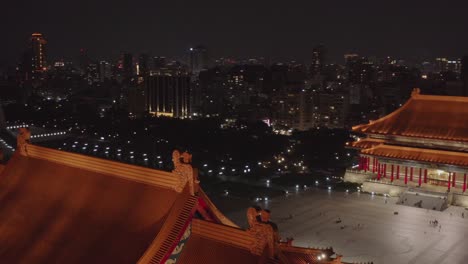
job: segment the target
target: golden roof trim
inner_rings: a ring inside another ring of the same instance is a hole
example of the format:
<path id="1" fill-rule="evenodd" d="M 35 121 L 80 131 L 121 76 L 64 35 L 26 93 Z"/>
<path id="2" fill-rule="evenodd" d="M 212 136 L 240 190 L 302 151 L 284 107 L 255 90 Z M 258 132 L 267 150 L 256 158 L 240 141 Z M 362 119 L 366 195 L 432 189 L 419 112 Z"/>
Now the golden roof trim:
<path id="1" fill-rule="evenodd" d="M 439 163 L 447 165 L 464 166 L 468 166 L 468 162 L 463 162 L 464 158 L 468 161 L 468 153 L 451 151 L 442 150 L 426 149 L 407 147 L 392 145 L 381 144 L 361 151 L 362 154 L 396 159 L 406 159 L 424 162 Z M 436 155 L 442 155 L 454 157 L 460 157 L 459 162 L 448 162 L 446 159 L 445 161 L 438 157 L 429 160 L 421 158 L 421 154 Z M 395 154 L 389 155 L 391 154 L 385 155 L 375 153 L 375 151 L 391 151 L 393 150 L 406 152 L 405 156 Z M 419 153 L 418 157 L 411 157 L 410 154 L 413 153 Z"/>
<path id="2" fill-rule="evenodd" d="M 203 237 L 217 241 L 222 243 L 249 250 L 254 242 L 254 238 L 247 232 L 241 229 L 223 225 L 198 219 L 192 219 L 192 233 L 197 234 Z"/>
<path id="3" fill-rule="evenodd" d="M 25 156 L 45 160 L 56 163 L 85 170 L 92 171 L 129 180 L 169 189 L 173 189 L 174 191 L 181 192 L 180 183 L 180 178 L 174 173 L 151 169 L 123 163 L 97 158 L 80 154 L 72 153 L 43 147 L 25 143 L 20 151 L 21 154 L 26 153 Z"/>

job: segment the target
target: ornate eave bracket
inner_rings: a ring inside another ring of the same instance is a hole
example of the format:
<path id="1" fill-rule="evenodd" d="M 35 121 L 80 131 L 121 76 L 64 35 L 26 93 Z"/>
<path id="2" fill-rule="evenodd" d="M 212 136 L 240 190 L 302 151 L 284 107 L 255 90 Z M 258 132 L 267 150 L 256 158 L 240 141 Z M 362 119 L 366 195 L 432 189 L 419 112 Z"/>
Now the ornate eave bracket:
<path id="1" fill-rule="evenodd" d="M 174 168 L 172 172 L 179 177 L 179 183 L 175 188 L 176 192 L 181 192 L 188 183 L 189 186 L 190 194 L 195 195 L 198 191 L 199 185 L 198 174 L 197 170 L 192 167 L 191 163 L 192 159 L 192 155 L 187 152 L 182 153 L 177 150 L 173 150 L 172 159 Z"/>
<path id="2" fill-rule="evenodd" d="M 27 153 L 27 146 L 30 142 L 31 133 L 29 129 L 30 128 L 23 127 L 21 128 L 19 128 L 19 132 L 17 136 L 17 150 L 21 155 L 25 156 L 29 155 Z"/>

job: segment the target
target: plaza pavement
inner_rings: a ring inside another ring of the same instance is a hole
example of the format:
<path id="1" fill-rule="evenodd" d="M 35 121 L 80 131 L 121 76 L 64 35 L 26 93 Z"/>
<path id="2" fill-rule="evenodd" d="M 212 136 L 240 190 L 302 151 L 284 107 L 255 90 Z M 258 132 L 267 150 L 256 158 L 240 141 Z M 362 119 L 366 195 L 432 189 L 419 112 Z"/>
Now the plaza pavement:
<path id="1" fill-rule="evenodd" d="M 294 237 L 294 245 L 306 247 L 327 247 L 332 246 L 336 253 L 344 256 L 343 260 L 350 262 L 371 262 L 380 264 L 395 263 L 422 263 L 426 264 L 457 263 L 468 263 L 468 252 L 466 248 L 468 240 L 468 210 L 458 207 L 450 207 L 442 212 L 405 206 L 395 204 L 398 198 L 389 198 L 361 193 L 347 194 L 343 192 L 310 189 L 261 202 L 257 205 L 272 210 L 272 221 L 278 224 L 281 238 Z M 241 226 L 246 228 L 246 209 L 251 203 L 247 201 L 240 201 L 242 206 L 236 206 L 236 210 L 230 211 L 231 206 L 221 205 L 220 209 L 230 218 Z M 438 219 L 441 228 L 430 226 L 429 221 Z M 339 218 L 343 221 L 338 224 L 334 222 Z M 460 215 L 464 212 L 465 218 Z M 393 214 L 398 211 L 398 215 Z"/>

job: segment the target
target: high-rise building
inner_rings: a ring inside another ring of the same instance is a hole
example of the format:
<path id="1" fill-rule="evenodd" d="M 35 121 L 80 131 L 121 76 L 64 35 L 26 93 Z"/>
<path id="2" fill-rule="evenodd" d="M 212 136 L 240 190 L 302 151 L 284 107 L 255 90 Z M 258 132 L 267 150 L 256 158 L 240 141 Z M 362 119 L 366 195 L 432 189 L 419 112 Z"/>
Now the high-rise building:
<path id="1" fill-rule="evenodd" d="M 160 69 L 165 67 L 166 65 L 166 58 L 161 56 L 157 56 L 153 57 L 153 69 Z"/>
<path id="2" fill-rule="evenodd" d="M 452 60 L 449 60 L 447 64 L 447 70 L 452 72 L 460 74 L 461 70 L 461 59 L 456 59 Z"/>
<path id="3" fill-rule="evenodd" d="M 436 72 L 444 72 L 448 70 L 448 62 L 447 58 L 436 58 L 435 63 L 436 68 Z"/>
<path id="4" fill-rule="evenodd" d="M 197 75 L 203 70 L 208 68 L 209 66 L 208 56 L 206 47 L 200 45 L 189 49 L 189 53 L 190 57 L 189 60 L 189 64 L 191 72 L 195 75 Z"/>
<path id="5" fill-rule="evenodd" d="M 177 118 L 188 118 L 190 114 L 190 83 L 191 85 L 190 75 L 182 74 L 159 74 L 148 77 L 146 81 L 146 94 L 145 92 L 147 111 L 151 114 L 158 116 L 165 116 Z"/>
<path id="6" fill-rule="evenodd" d="M 32 59 L 31 64 L 32 62 L 32 68 L 31 68 L 33 73 L 39 73 L 43 72 L 47 70 L 47 61 L 46 50 L 45 46 L 47 42 L 41 33 L 33 33 L 31 39 L 31 47 Z"/>
<path id="7" fill-rule="evenodd" d="M 147 76 L 149 73 L 149 58 L 148 54 L 143 53 L 145 54 L 140 54 L 139 59 L 138 57 L 137 74 L 139 76 Z"/>
<path id="8" fill-rule="evenodd" d="M 100 61 L 99 66 L 99 76 L 100 82 L 103 82 L 107 79 L 111 79 L 112 77 L 112 65 L 108 62 L 104 61 Z"/>
<path id="9" fill-rule="evenodd" d="M 463 96 L 468 96 L 468 55 L 465 55 L 461 60 L 461 67 L 460 78 L 463 83 Z"/>
<path id="10" fill-rule="evenodd" d="M 123 56 L 122 67 L 123 65 L 122 71 L 123 69 L 123 75 L 124 79 L 129 80 L 134 74 L 133 59 L 133 55 L 130 53 L 124 53 Z"/>
<path id="11" fill-rule="evenodd" d="M 79 55 L 79 68 L 81 75 L 85 75 L 89 64 L 90 64 L 90 58 L 89 58 L 87 50 L 84 48 L 80 48 Z"/>
<path id="12" fill-rule="evenodd" d="M 322 70 L 325 63 L 325 55 L 326 49 L 325 51 L 325 46 L 321 44 L 313 48 L 312 55 L 312 61 L 310 71 L 312 76 L 320 74 Z"/>

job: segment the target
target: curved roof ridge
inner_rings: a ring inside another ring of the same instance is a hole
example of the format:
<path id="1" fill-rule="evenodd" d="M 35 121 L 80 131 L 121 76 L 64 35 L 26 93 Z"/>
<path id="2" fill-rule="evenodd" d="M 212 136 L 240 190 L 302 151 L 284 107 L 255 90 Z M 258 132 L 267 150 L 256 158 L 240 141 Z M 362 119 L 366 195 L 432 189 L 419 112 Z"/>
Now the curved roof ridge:
<path id="1" fill-rule="evenodd" d="M 203 190 L 202 188 L 199 188 L 198 194 L 200 198 L 202 198 L 205 203 L 206 203 L 208 207 L 219 222 L 224 225 L 236 228 L 240 227 L 237 225 L 223 214 L 214 204 L 211 200 L 206 194 Z"/>
<path id="2" fill-rule="evenodd" d="M 247 249 L 250 249 L 253 243 L 254 239 L 248 232 L 238 227 L 229 226 L 222 224 L 212 222 L 194 218 L 192 221 L 192 232 L 211 239 L 224 243 Z"/>
<path id="3" fill-rule="evenodd" d="M 92 171 L 112 176 L 156 186 L 175 190 L 179 192 L 180 179 L 176 174 L 169 172 L 132 165 L 85 155 L 58 150 L 48 148 L 30 144 L 26 144 L 27 156 L 77 168 L 85 170 Z"/>
<path id="4" fill-rule="evenodd" d="M 415 88 L 412 93 L 411 96 L 404 105 L 399 108 L 391 113 L 380 118 L 376 120 L 369 120 L 369 123 L 355 126 L 351 127 L 353 131 L 358 131 L 358 133 L 360 128 L 360 132 L 365 132 L 366 128 L 371 125 L 374 124 L 379 123 L 388 119 L 398 114 L 404 110 L 405 110 L 414 99 L 418 99 L 422 96 L 419 93 L 419 88 Z"/>

